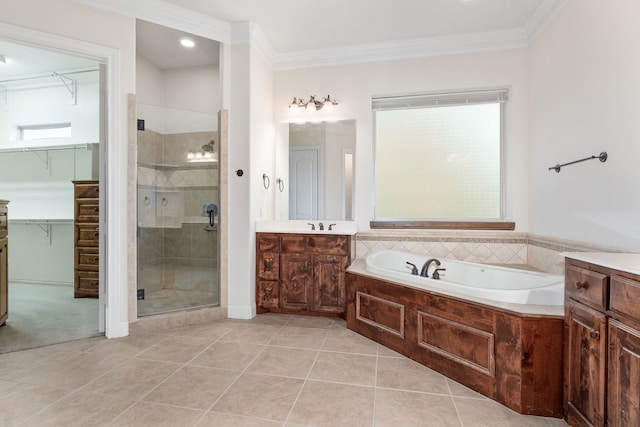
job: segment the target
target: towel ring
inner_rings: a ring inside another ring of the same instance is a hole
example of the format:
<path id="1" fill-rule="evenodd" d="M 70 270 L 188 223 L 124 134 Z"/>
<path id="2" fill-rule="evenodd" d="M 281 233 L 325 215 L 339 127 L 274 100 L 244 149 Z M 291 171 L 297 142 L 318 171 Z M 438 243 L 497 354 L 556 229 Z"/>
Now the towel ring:
<path id="1" fill-rule="evenodd" d="M 280 178 L 278 178 L 277 181 L 278 187 L 280 192 L 283 192 L 284 190 L 284 181 Z"/>
<path id="2" fill-rule="evenodd" d="M 263 181 L 263 185 L 265 189 L 268 189 L 270 186 L 270 178 L 265 174 L 262 175 Z"/>

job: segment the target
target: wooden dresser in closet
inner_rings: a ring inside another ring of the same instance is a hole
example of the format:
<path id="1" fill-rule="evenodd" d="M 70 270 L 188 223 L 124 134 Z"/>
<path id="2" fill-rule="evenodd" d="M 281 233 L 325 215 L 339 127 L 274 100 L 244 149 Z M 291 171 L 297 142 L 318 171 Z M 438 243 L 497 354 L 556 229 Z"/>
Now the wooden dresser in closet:
<path id="1" fill-rule="evenodd" d="M 8 206 L 8 201 L 4 200 L 0 200 L 0 326 L 4 325 L 8 317 Z"/>
<path id="2" fill-rule="evenodd" d="M 97 298 L 99 294 L 99 182 L 94 180 L 85 180 L 83 181 L 73 181 L 75 206 L 74 211 L 74 243 L 75 247 L 74 262 L 74 298 Z"/>

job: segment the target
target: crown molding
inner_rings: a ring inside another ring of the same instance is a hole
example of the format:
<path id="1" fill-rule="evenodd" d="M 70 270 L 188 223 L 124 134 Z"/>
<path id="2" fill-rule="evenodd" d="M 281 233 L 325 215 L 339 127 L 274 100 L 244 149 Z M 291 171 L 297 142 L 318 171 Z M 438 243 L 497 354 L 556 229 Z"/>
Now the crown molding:
<path id="1" fill-rule="evenodd" d="M 524 26 L 529 38 L 529 43 L 533 42 L 538 37 L 557 14 L 566 4 L 568 0 L 544 0 L 536 11 L 527 22 Z"/>
<path id="2" fill-rule="evenodd" d="M 117 13 L 123 15 L 141 19 L 161 25 L 183 31 L 225 43 L 231 41 L 231 24 L 227 22 L 181 7 L 159 0 L 73 0 L 79 3 Z"/>
<path id="3" fill-rule="evenodd" d="M 405 40 L 398 40 L 375 43 L 358 44 L 288 53 L 277 53 L 256 24 L 248 21 L 233 23 L 221 20 L 159 0 L 73 0 L 79 3 L 142 19 L 225 43 L 249 43 L 274 70 L 298 69 L 302 68 L 405 59 L 520 48 L 526 48 L 543 30 L 565 4 L 568 0 L 544 0 L 534 14 L 527 22 L 524 27 L 490 32 L 473 33 Z"/>
<path id="4" fill-rule="evenodd" d="M 528 46 L 528 35 L 524 29 L 511 29 L 499 31 L 434 37 L 427 38 L 376 43 L 350 45 L 333 48 L 313 50 L 277 55 L 272 62 L 274 69 L 279 70 L 369 62 L 395 60 L 423 57 L 439 56 L 466 53 L 521 48 Z"/>

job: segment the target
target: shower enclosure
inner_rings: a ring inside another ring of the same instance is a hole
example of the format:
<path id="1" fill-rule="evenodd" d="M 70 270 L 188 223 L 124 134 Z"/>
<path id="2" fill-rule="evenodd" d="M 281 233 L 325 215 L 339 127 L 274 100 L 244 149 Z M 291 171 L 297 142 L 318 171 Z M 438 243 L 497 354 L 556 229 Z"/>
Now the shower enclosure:
<path id="1" fill-rule="evenodd" d="M 138 104 L 138 150 L 137 154 L 138 194 L 137 254 L 138 316 L 143 316 L 205 306 L 219 305 L 220 299 L 219 284 L 219 190 L 218 143 L 217 120 L 215 116 L 142 104 Z M 195 130 L 184 131 L 186 123 Z"/>

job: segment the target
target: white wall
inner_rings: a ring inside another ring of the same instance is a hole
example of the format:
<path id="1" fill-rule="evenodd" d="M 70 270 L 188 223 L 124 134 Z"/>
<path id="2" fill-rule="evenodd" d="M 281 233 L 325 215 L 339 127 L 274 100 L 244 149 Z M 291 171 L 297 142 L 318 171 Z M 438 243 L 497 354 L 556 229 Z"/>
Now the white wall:
<path id="1" fill-rule="evenodd" d="M 638 122 L 640 115 L 640 56 L 637 52 L 640 38 L 640 3 L 634 0 L 619 0 L 612 2 L 593 0 L 570 1 L 530 48 L 530 128 L 529 151 L 530 187 L 530 233 L 587 243 L 621 250 L 640 251 L 640 129 Z M 604 150 L 610 155 L 606 163 L 594 160 L 566 167 L 559 173 L 548 171 L 548 167 L 597 154 Z"/>
<path id="2" fill-rule="evenodd" d="M 106 256 L 109 261 L 106 327 L 106 333 L 109 338 L 128 334 L 127 297 L 127 270 L 126 266 L 127 250 L 126 232 L 127 228 L 127 194 L 126 190 L 127 170 L 126 154 L 128 137 L 127 118 L 127 94 L 135 92 L 135 22 L 133 18 L 119 15 L 83 5 L 73 0 L 21 0 L 1 9 L 0 37 L 8 38 L 12 41 L 25 41 L 37 47 L 51 47 L 70 54 L 81 52 L 88 57 L 107 59 L 109 84 L 107 90 L 110 96 L 108 108 L 110 113 L 107 125 L 109 142 L 107 149 L 109 177 L 109 185 L 106 191 L 109 203 L 105 213 L 108 224 L 104 236 L 110 238 Z"/>
<path id="3" fill-rule="evenodd" d="M 528 225 L 527 149 L 528 125 L 528 50 L 520 49 L 508 51 L 480 53 L 427 58 L 283 71 L 275 72 L 274 97 L 274 110 L 276 124 L 287 120 L 287 107 L 293 97 L 302 94 L 322 95 L 327 93 L 340 102 L 339 110 L 335 113 L 342 119 L 356 119 L 355 216 L 360 231 L 368 230 L 373 211 L 373 130 L 371 106 L 371 99 L 374 95 L 397 94 L 497 87 L 507 87 L 511 89 L 507 115 L 506 181 L 507 219 L 516 221 L 516 231 L 527 231 Z M 286 138 L 279 134 L 278 141 L 282 141 Z"/>

